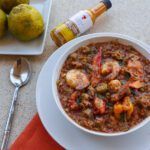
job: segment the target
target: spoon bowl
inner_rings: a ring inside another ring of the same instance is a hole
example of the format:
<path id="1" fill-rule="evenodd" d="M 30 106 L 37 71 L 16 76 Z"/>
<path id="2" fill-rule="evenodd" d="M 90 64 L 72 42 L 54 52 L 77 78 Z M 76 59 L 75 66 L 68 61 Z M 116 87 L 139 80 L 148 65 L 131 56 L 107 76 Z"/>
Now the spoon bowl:
<path id="1" fill-rule="evenodd" d="M 19 87 L 24 85 L 28 83 L 26 82 L 28 82 L 31 75 L 31 68 L 28 61 L 24 58 L 21 58 L 17 60 L 14 64 L 10 71 L 10 80 L 14 86 L 15 85 L 16 87 L 20 86 Z"/>

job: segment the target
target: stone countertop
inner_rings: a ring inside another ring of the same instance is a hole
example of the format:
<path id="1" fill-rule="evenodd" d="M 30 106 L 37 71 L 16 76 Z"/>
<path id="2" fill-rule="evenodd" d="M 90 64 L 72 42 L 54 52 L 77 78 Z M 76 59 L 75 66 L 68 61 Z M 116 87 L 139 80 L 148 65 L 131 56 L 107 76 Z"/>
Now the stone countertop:
<path id="1" fill-rule="evenodd" d="M 38 75 L 43 65 L 48 58 L 57 48 L 57 47 L 52 41 L 49 35 L 49 31 L 54 27 L 60 23 L 64 21 L 80 10 L 85 9 L 94 5 L 100 1 L 98 0 L 53 0 L 51 15 L 49 24 L 49 28 L 47 36 L 44 53 L 39 56 L 25 56 L 31 62 L 32 68 L 32 77 L 30 81 L 27 86 L 26 86 L 20 90 L 14 120 L 10 139 L 10 143 L 12 143 L 25 127 L 35 114 L 37 111 L 36 107 L 36 103 L 35 92 Z M 114 32 L 128 35 L 138 39 L 150 45 L 150 0 L 112 0 L 113 7 L 106 13 L 100 17 L 98 21 L 97 21 L 92 29 L 85 34 L 91 33 L 102 32 Z M 0 142 L 1 142 L 3 131 L 12 97 L 14 90 L 13 86 L 9 80 L 9 72 L 11 67 L 13 63 L 19 56 L 0 56 L 0 116 Z"/>

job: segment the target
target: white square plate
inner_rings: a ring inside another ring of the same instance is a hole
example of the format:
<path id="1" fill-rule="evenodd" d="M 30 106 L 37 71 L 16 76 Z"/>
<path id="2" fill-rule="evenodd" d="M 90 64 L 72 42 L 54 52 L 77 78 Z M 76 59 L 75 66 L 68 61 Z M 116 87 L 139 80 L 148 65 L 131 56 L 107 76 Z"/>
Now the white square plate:
<path id="1" fill-rule="evenodd" d="M 0 54 L 11 55 L 39 55 L 43 53 L 46 38 L 46 34 L 48 29 L 49 18 L 51 9 L 52 1 L 53 0 L 30 0 L 30 5 L 31 5 L 41 12 L 42 15 L 44 20 L 45 28 L 44 33 L 38 38 L 32 41 L 28 42 L 23 42 L 19 41 L 13 37 L 10 33 L 6 33 L 8 34 L 2 39 L 0 39 Z"/>

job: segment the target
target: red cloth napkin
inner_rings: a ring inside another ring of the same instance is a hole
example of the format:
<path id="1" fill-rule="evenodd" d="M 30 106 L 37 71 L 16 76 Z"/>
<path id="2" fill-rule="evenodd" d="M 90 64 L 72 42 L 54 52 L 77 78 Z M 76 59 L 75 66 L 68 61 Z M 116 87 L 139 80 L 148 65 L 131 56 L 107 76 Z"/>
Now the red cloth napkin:
<path id="1" fill-rule="evenodd" d="M 55 141 L 54 140 L 47 132 L 43 126 L 38 115 L 38 113 L 31 121 L 25 129 L 21 134 L 10 148 L 10 150 L 65 150 Z"/>

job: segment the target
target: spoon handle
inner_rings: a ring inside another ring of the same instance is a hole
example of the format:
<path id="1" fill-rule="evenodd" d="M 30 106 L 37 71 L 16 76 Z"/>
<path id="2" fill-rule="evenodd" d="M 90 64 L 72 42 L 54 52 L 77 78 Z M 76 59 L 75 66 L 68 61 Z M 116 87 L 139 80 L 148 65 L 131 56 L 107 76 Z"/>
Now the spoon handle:
<path id="1" fill-rule="evenodd" d="M 13 119 L 15 108 L 18 95 L 19 87 L 16 87 L 15 91 L 14 92 L 13 98 L 11 104 L 11 105 L 8 116 L 4 132 L 4 135 L 2 141 L 1 150 L 7 150 L 8 143 L 11 129 L 11 127 Z"/>

